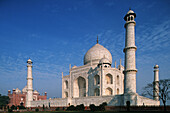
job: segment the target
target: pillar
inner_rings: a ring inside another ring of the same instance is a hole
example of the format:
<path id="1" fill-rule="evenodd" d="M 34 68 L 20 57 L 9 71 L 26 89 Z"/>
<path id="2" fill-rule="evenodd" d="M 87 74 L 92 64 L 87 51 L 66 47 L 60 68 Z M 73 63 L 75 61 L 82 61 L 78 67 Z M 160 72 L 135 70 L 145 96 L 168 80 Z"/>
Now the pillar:
<path id="1" fill-rule="evenodd" d="M 33 101 L 33 87 L 32 80 L 33 82 L 32 71 L 32 63 L 34 63 L 30 60 L 32 59 L 28 59 L 27 64 L 27 89 L 26 102 L 26 107 L 31 107 L 31 101 Z"/>
<path id="2" fill-rule="evenodd" d="M 137 73 L 136 64 L 136 51 L 137 47 L 135 45 L 135 28 L 136 22 L 134 20 L 136 16 L 136 14 L 130 9 L 124 18 L 125 22 L 126 20 L 125 26 L 124 26 L 126 30 L 125 43 L 124 54 L 125 52 L 125 66 L 124 73 L 125 77 L 124 82 L 124 93 L 136 93 L 136 71 Z"/>
<path id="3" fill-rule="evenodd" d="M 157 101 L 159 100 L 159 67 L 160 66 L 156 65 L 154 67 L 154 75 L 153 88 L 153 99 Z"/>

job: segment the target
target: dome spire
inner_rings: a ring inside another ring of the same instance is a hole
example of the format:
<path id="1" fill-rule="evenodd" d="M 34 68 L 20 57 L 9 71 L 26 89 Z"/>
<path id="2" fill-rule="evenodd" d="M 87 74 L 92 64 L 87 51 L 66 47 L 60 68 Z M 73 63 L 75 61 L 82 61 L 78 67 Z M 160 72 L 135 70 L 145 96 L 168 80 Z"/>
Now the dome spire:
<path id="1" fill-rule="evenodd" d="M 98 34 L 97 36 L 97 45 L 98 43 Z"/>

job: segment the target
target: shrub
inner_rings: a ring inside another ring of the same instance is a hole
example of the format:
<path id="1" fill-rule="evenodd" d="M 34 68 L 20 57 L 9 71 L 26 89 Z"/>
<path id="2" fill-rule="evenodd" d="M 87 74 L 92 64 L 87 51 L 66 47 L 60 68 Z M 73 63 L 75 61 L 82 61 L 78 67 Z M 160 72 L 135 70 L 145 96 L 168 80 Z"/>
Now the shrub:
<path id="1" fill-rule="evenodd" d="M 72 105 L 68 107 L 67 110 L 68 111 L 73 111 L 77 109 L 73 106 L 75 105 Z"/>
<path id="2" fill-rule="evenodd" d="M 107 106 L 107 103 L 105 102 L 99 105 L 99 109 L 97 110 L 101 111 L 105 111 L 105 106 Z"/>
<path id="3" fill-rule="evenodd" d="M 12 109 L 8 109 L 8 112 L 13 112 L 13 110 Z"/>
<path id="4" fill-rule="evenodd" d="M 57 111 L 61 108 L 58 107 L 54 110 Z"/>
<path id="5" fill-rule="evenodd" d="M 37 112 L 39 112 L 39 109 L 37 108 L 34 110 Z"/>
<path id="6" fill-rule="evenodd" d="M 21 109 L 27 109 L 23 106 L 18 106 L 20 110 Z"/>
<path id="7" fill-rule="evenodd" d="M 85 108 L 83 104 L 79 104 L 81 105 L 77 105 L 76 108 L 77 111 L 84 111 Z"/>
<path id="8" fill-rule="evenodd" d="M 13 111 L 15 109 L 15 105 L 12 105 L 11 108 Z"/>
<path id="9" fill-rule="evenodd" d="M 91 111 L 94 111 L 92 112 L 96 111 L 96 106 L 94 104 L 90 104 L 90 106 L 89 106 Z"/>

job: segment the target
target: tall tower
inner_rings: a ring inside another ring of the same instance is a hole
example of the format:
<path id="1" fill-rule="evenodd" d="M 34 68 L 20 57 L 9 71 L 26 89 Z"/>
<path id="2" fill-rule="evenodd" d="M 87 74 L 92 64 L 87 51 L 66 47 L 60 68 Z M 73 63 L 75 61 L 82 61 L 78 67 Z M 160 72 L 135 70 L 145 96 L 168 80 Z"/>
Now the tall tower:
<path id="1" fill-rule="evenodd" d="M 32 74 L 32 65 L 33 61 L 32 63 L 31 59 L 28 59 L 27 64 L 27 89 L 26 102 L 26 107 L 31 107 L 31 101 L 33 101 L 33 88 L 32 83 L 33 79 Z"/>
<path id="2" fill-rule="evenodd" d="M 156 65 L 154 67 L 154 75 L 153 88 L 153 99 L 158 101 L 159 99 L 159 67 L 160 66 Z"/>
<path id="3" fill-rule="evenodd" d="M 136 22 L 134 20 L 136 16 L 136 14 L 130 9 L 126 15 L 125 15 L 124 19 L 126 22 L 124 26 L 126 30 L 125 45 L 125 47 L 123 51 L 124 51 L 125 55 L 125 68 L 124 73 L 125 77 L 124 82 L 124 93 L 132 93 L 130 92 L 136 93 L 136 71 L 137 73 L 136 64 L 136 58 L 135 54 L 137 47 L 135 45 L 135 28 Z"/>

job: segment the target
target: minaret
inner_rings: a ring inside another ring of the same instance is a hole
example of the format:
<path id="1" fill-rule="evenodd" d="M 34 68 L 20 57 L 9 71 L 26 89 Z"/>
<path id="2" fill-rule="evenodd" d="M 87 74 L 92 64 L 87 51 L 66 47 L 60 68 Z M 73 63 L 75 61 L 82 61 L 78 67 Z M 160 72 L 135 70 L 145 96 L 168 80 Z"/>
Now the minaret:
<path id="1" fill-rule="evenodd" d="M 33 82 L 32 71 L 32 63 L 34 63 L 30 60 L 32 59 L 28 59 L 27 64 L 27 89 L 26 102 L 26 107 L 31 107 L 31 101 L 33 101 L 33 87 L 32 80 Z"/>
<path id="2" fill-rule="evenodd" d="M 154 67 L 154 75 L 153 88 L 153 99 L 158 101 L 159 99 L 159 67 L 160 66 L 156 65 Z"/>
<path id="3" fill-rule="evenodd" d="M 130 9 L 126 15 L 125 15 L 124 19 L 126 22 L 124 26 L 126 30 L 125 45 L 125 47 L 123 51 L 124 51 L 125 55 L 125 66 L 124 73 L 125 77 L 124 82 L 124 93 L 136 93 L 136 71 L 137 73 L 136 64 L 136 58 L 135 54 L 137 47 L 135 45 L 135 28 L 136 22 L 134 20 L 136 16 L 136 14 Z"/>

